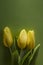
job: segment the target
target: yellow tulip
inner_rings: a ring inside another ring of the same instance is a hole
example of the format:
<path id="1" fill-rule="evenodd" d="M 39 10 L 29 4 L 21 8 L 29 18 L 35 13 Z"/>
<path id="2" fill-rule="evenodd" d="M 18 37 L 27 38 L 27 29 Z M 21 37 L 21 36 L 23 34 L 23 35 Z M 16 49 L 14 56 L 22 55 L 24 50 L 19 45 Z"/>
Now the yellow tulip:
<path id="1" fill-rule="evenodd" d="M 5 46 L 7 47 L 11 47 L 12 43 L 13 45 L 13 40 L 11 32 L 9 27 L 5 27 L 3 31 L 4 31 L 3 36 L 3 41 Z"/>
<path id="2" fill-rule="evenodd" d="M 21 30 L 21 31 L 17 41 L 19 43 L 17 43 L 19 48 L 24 49 L 26 47 L 27 37 L 27 33 L 25 29 Z"/>
<path id="3" fill-rule="evenodd" d="M 31 30 L 29 32 L 28 30 L 27 39 L 27 46 L 30 48 L 28 49 L 33 49 L 35 46 L 35 37 L 34 32 L 35 31 Z"/>

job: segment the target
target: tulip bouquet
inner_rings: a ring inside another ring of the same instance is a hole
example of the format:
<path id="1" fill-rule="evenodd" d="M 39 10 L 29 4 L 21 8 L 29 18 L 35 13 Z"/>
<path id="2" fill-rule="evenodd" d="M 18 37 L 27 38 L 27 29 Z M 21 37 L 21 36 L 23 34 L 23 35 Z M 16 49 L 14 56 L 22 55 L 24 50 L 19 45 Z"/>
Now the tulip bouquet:
<path id="1" fill-rule="evenodd" d="M 3 31 L 3 42 L 5 47 L 9 48 L 11 56 L 11 65 L 17 65 L 15 64 L 20 65 L 27 65 L 25 64 L 30 65 L 31 61 L 32 61 L 35 54 L 38 49 L 39 49 L 40 45 L 41 44 L 39 44 L 35 46 L 35 35 L 34 30 L 29 30 L 28 32 L 24 29 L 21 30 L 19 35 L 17 35 L 19 36 L 14 38 L 14 40 L 9 27 L 5 27 Z M 12 52 L 12 50 L 13 46 L 14 48 Z"/>

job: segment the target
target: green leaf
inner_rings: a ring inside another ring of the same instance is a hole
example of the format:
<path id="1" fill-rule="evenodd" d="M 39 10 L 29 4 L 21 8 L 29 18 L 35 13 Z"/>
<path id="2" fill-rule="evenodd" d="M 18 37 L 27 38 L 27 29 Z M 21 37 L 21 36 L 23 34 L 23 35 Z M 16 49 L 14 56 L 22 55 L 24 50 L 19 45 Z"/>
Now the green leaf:
<path id="1" fill-rule="evenodd" d="M 15 50 L 12 54 L 12 65 L 16 64 L 15 65 L 17 64 L 18 65 L 18 57 L 19 55 L 17 50 Z"/>
<path id="2" fill-rule="evenodd" d="M 21 61 L 21 65 L 23 65 L 23 63 L 24 63 L 26 59 L 32 51 L 31 49 L 30 51 L 28 51 L 24 57 L 23 57 Z"/>
<path id="3" fill-rule="evenodd" d="M 37 50 L 39 49 L 40 45 L 39 43 L 34 49 L 32 54 L 29 60 L 28 65 L 30 64 Z"/>

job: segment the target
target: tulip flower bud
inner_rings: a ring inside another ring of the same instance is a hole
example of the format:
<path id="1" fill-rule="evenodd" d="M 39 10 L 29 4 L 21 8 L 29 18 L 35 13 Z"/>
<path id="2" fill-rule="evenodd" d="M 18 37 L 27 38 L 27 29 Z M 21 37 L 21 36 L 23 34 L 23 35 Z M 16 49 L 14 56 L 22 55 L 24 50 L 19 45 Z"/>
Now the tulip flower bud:
<path id="1" fill-rule="evenodd" d="M 11 32 L 9 28 L 10 27 L 5 27 L 4 29 L 3 40 L 5 46 L 7 47 L 11 47 L 12 43 L 13 45 L 13 40 Z"/>
<path id="2" fill-rule="evenodd" d="M 35 39 L 34 32 L 35 31 L 32 30 L 28 31 L 28 32 L 27 36 L 28 34 L 27 39 L 27 46 L 30 48 L 28 49 L 33 49 L 35 46 Z"/>
<path id="3" fill-rule="evenodd" d="M 26 47 L 27 37 L 27 33 L 25 29 L 23 29 L 20 33 L 20 34 L 17 41 L 19 43 L 17 43 L 19 48 L 24 49 Z"/>

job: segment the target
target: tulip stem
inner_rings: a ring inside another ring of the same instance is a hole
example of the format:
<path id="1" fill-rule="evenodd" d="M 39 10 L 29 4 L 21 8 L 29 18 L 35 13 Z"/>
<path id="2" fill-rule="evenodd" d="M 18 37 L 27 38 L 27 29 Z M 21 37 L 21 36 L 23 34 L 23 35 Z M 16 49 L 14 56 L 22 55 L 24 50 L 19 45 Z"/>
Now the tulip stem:
<path id="1" fill-rule="evenodd" d="M 18 57 L 18 64 L 21 65 L 20 62 L 21 64 L 21 55 L 23 50 L 21 48 L 20 55 Z"/>
<path id="2" fill-rule="evenodd" d="M 11 65 L 13 65 L 14 61 L 13 54 L 11 48 L 9 47 L 10 52 L 11 56 Z"/>
<path id="3" fill-rule="evenodd" d="M 11 56 L 12 55 L 12 51 L 10 47 L 9 48 Z"/>

